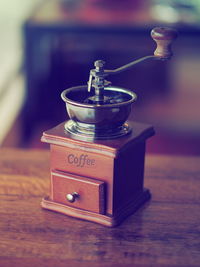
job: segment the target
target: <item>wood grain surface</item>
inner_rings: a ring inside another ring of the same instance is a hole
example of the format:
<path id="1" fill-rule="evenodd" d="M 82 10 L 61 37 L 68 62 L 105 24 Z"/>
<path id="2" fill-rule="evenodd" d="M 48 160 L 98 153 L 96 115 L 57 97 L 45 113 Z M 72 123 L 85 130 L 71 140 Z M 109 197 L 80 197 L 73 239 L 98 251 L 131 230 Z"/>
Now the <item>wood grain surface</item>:
<path id="1" fill-rule="evenodd" d="M 149 156 L 146 158 L 145 185 L 152 191 L 152 200 L 135 214 L 127 219 L 117 228 L 109 228 L 90 222 L 83 221 L 45 210 L 40 209 L 41 198 L 49 193 L 49 182 L 50 178 L 49 167 L 49 151 L 30 151 L 1 149 L 0 154 L 0 267 L 15 266 L 46 266 L 50 267 L 69 266 L 95 266 L 113 267 L 132 266 L 200 266 L 200 158 L 192 157 Z"/>

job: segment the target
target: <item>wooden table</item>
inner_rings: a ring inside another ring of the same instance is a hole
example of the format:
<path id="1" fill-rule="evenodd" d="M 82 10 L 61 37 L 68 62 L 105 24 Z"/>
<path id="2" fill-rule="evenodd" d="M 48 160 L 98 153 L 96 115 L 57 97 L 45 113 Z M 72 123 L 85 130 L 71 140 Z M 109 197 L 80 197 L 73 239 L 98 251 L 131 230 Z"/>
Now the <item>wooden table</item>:
<path id="1" fill-rule="evenodd" d="M 200 266 L 200 157 L 192 157 L 146 156 L 145 186 L 151 189 L 153 199 L 135 214 L 126 219 L 124 223 L 116 228 L 107 228 L 94 223 L 79 220 L 49 211 L 40 209 L 41 198 L 48 193 L 49 183 L 49 151 L 0 149 L 0 160 L 0 266 L 4 267 L 11 266 L 57 267 L 62 266 L 91 266 L 95 267 L 100 266 L 106 267 L 143 266 Z"/>

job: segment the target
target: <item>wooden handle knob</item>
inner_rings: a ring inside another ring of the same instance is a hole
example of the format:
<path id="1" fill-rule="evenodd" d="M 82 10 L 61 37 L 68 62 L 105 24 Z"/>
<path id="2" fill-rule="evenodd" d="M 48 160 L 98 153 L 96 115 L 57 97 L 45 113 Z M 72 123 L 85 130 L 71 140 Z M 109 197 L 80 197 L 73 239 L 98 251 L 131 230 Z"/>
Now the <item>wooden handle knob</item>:
<path id="1" fill-rule="evenodd" d="M 171 49 L 171 45 L 172 41 L 176 39 L 178 34 L 176 30 L 172 28 L 164 27 L 157 27 L 151 30 L 151 36 L 156 43 L 157 45 L 156 51 L 155 49 L 154 54 L 157 57 L 165 59 L 170 59 L 173 54 Z"/>

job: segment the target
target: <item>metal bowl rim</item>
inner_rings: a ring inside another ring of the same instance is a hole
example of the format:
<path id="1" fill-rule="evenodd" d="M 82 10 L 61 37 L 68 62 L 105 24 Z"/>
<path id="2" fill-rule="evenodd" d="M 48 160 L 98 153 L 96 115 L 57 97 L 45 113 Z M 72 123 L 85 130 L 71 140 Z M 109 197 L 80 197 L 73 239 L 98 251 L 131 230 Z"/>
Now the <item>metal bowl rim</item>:
<path id="1" fill-rule="evenodd" d="M 85 108 L 109 108 L 122 106 L 127 105 L 132 103 L 137 100 L 137 95 L 131 91 L 130 90 L 118 87 L 106 87 L 104 90 L 114 91 L 121 92 L 128 94 L 132 97 L 130 100 L 119 103 L 109 104 L 103 105 L 97 104 L 99 105 L 90 104 L 86 104 L 74 101 L 66 97 L 66 94 L 76 89 L 87 88 L 87 85 L 82 85 L 84 86 L 77 86 L 66 89 L 61 93 L 61 97 L 63 101 L 69 104 Z"/>

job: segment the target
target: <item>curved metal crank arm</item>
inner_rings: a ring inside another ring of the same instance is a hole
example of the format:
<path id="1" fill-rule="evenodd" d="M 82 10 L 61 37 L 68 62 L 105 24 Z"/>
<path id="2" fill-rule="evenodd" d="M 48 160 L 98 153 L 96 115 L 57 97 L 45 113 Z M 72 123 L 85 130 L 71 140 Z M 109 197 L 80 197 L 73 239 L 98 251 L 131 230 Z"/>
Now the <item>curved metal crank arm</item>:
<path id="1" fill-rule="evenodd" d="M 135 65 L 139 63 L 150 59 L 154 59 L 158 60 L 162 58 L 153 55 L 149 55 L 133 61 L 116 69 L 112 70 L 104 70 L 104 73 L 108 75 L 118 74 L 119 73 L 131 68 Z"/>

